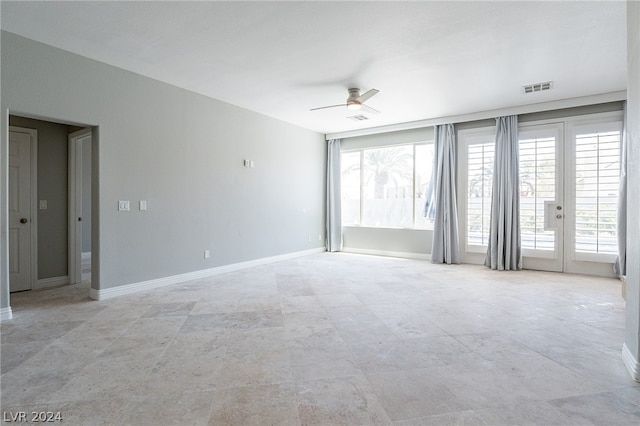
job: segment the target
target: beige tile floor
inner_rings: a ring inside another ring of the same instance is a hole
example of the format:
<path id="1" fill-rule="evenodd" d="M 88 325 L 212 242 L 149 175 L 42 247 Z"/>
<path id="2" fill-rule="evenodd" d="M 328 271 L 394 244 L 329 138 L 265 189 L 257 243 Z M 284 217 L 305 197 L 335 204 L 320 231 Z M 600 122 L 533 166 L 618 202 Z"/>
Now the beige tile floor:
<path id="1" fill-rule="evenodd" d="M 620 355 L 624 330 L 624 305 L 617 280 L 528 271 L 496 272 L 472 265 L 439 266 L 424 261 L 323 253 L 104 301 L 90 301 L 87 283 L 12 295 L 13 320 L 1 324 L 2 412 L 60 411 L 65 425 L 327 425 L 331 424 L 464 425 L 640 425 L 640 385 L 631 380 L 622 363 Z"/>

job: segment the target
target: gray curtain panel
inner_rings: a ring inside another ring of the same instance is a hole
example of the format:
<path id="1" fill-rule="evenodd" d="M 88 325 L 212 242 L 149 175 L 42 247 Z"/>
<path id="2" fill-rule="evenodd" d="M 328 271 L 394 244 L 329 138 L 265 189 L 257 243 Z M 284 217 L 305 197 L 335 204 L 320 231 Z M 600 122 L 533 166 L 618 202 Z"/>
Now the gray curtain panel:
<path id="1" fill-rule="evenodd" d="M 519 156 L 517 115 L 497 118 L 493 181 L 491 207 L 490 228 L 487 255 L 484 264 L 494 270 L 522 270 L 521 241 L 519 207 Z"/>
<path id="2" fill-rule="evenodd" d="M 343 243 L 342 236 L 341 205 L 341 156 L 340 147 L 341 143 L 340 139 L 332 139 L 327 142 L 328 153 L 327 158 L 327 175 L 326 208 L 326 247 L 327 251 L 332 252 L 341 251 Z"/>
<path id="3" fill-rule="evenodd" d="M 456 168 L 455 139 L 454 124 L 449 124 L 435 126 L 434 160 L 431 184 L 429 188 L 425 210 L 425 215 L 433 221 L 434 225 L 431 261 L 435 263 L 444 263 L 451 264 L 459 263 L 459 249 L 455 178 Z"/>
<path id="4" fill-rule="evenodd" d="M 623 127 L 621 142 L 621 168 L 619 194 L 618 202 L 617 219 L 618 256 L 614 264 L 614 271 L 618 277 L 626 276 L 626 243 L 627 221 L 627 136 L 626 125 L 627 119 L 626 115 L 627 109 L 626 102 L 624 102 Z"/>

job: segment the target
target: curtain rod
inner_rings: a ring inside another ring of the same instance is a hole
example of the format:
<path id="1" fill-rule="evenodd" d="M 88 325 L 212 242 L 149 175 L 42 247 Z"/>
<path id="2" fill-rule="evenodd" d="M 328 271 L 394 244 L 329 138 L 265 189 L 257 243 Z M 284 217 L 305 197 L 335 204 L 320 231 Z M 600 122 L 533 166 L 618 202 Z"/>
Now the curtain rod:
<path id="1" fill-rule="evenodd" d="M 602 103 L 620 101 L 626 100 L 627 91 L 620 91 L 601 94 L 524 105 L 506 108 L 485 111 L 474 113 L 449 116 L 388 125 L 370 128 L 326 134 L 324 139 L 339 139 L 362 136 L 428 127 L 441 124 L 452 123 L 459 123 L 499 117 L 509 115 L 516 115 L 548 111 L 552 110 L 592 105 Z"/>

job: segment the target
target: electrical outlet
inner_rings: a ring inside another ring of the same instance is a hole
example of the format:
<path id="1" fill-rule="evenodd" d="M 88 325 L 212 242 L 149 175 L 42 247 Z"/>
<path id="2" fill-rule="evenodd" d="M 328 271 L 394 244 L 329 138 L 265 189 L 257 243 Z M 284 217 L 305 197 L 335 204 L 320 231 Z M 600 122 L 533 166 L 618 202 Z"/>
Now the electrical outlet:
<path id="1" fill-rule="evenodd" d="M 120 200 L 118 203 L 118 210 L 121 211 L 129 211 L 130 209 L 130 202 L 128 201 Z"/>
<path id="2" fill-rule="evenodd" d="M 204 250 L 204 258 L 206 259 L 210 258 L 210 251 L 208 250 Z"/>

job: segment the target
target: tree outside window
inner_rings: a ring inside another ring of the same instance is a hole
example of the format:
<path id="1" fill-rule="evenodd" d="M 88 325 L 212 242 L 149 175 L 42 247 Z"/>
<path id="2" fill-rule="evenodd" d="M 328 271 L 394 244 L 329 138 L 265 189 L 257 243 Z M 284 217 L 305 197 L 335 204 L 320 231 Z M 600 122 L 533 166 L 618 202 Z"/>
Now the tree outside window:
<path id="1" fill-rule="evenodd" d="M 430 177 L 433 152 L 432 144 L 412 144 L 378 148 L 374 148 L 342 153 L 342 208 L 343 224 L 383 227 L 424 227 L 427 222 L 416 212 L 421 212 L 424 205 L 424 198 Z"/>

